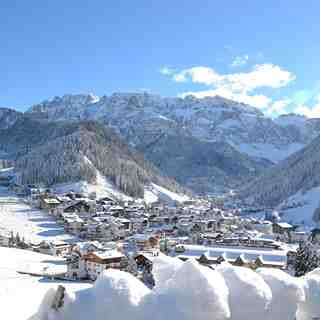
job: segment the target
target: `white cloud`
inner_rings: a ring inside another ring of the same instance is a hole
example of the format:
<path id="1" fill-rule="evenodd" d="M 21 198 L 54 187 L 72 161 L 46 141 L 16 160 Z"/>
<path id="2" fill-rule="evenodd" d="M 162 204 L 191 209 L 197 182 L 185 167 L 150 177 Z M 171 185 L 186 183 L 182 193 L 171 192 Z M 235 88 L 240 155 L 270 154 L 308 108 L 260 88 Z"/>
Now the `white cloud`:
<path id="1" fill-rule="evenodd" d="M 161 74 L 169 76 L 170 75 L 174 74 L 174 70 L 168 67 L 164 66 L 165 67 L 161 67 L 159 70 L 159 71 Z"/>
<path id="2" fill-rule="evenodd" d="M 173 80 L 177 82 L 185 82 L 189 80 L 190 78 L 193 83 L 196 83 L 208 85 L 212 85 L 222 80 L 222 76 L 219 75 L 216 71 L 211 68 L 202 66 L 199 66 L 183 70 L 177 74 L 173 75 Z"/>
<path id="3" fill-rule="evenodd" d="M 277 112 L 284 108 L 287 101 L 283 100 L 282 102 L 276 101 L 274 105 L 271 105 L 272 99 L 262 94 L 255 93 L 255 90 L 263 88 L 280 88 L 286 86 L 291 82 L 295 80 L 295 76 L 290 72 L 276 65 L 270 64 L 261 64 L 259 65 L 255 65 L 251 71 L 247 72 L 224 74 L 220 74 L 211 68 L 203 66 L 198 66 L 183 70 L 170 76 L 177 82 L 185 82 L 190 81 L 194 83 L 201 84 L 208 86 L 211 89 L 194 92 L 186 92 L 179 95 L 184 96 L 191 94 L 197 97 L 202 98 L 206 96 L 212 96 L 219 95 L 226 98 L 241 102 L 246 103 L 261 109 L 265 109 L 271 106 L 272 109 Z"/>
<path id="4" fill-rule="evenodd" d="M 304 115 L 310 118 L 320 118 L 320 96 L 319 94 L 316 98 L 316 104 L 312 107 L 310 107 L 303 105 L 298 106 L 294 111 L 296 113 Z"/>
<path id="5" fill-rule="evenodd" d="M 230 88 L 234 91 L 244 91 L 248 92 L 261 87 L 279 88 L 287 85 L 295 79 L 294 75 L 288 71 L 281 69 L 279 66 L 271 64 L 263 64 L 254 66 L 253 70 L 248 72 L 225 74 L 220 74 L 210 67 L 198 66 L 183 70 L 180 72 L 172 75 L 173 80 L 179 82 L 185 82 L 189 80 L 195 83 L 210 85 L 217 87 L 225 86 Z"/>
<path id="6" fill-rule="evenodd" d="M 286 109 L 287 106 L 292 103 L 292 100 L 290 99 L 281 99 L 283 100 L 278 100 L 273 102 L 271 106 L 270 106 L 266 112 L 266 113 L 270 115 L 274 114 L 279 115 L 288 113 Z"/>
<path id="7" fill-rule="evenodd" d="M 246 53 L 245 55 L 241 56 L 236 56 L 230 65 L 230 67 L 240 67 L 246 65 L 248 63 L 249 57 Z"/>

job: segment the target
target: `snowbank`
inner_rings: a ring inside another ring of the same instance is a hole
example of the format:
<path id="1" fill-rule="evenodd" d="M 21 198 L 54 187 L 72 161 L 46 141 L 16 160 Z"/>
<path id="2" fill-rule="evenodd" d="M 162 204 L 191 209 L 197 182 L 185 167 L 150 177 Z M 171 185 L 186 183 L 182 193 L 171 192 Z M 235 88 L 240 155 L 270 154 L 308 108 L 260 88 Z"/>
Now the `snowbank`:
<path id="1" fill-rule="evenodd" d="M 304 290 L 305 296 L 305 301 L 300 302 L 297 314 L 297 320 L 301 320 L 320 319 L 320 280 L 319 269 L 318 271 L 308 274 L 301 279 L 303 283 Z"/>
<path id="2" fill-rule="evenodd" d="M 183 262 L 178 258 L 172 258 L 163 254 L 162 254 L 153 261 L 153 270 L 152 270 L 155 282 L 156 287 L 154 288 L 160 288 L 165 286 L 168 280 L 170 280 L 178 269 L 182 266 Z"/>
<path id="3" fill-rule="evenodd" d="M 272 293 L 270 288 L 260 275 L 248 268 L 231 266 L 230 264 L 226 263 L 218 267 L 217 270 L 223 277 L 230 291 L 230 298 L 229 300 L 231 312 L 231 319 L 238 320 L 258 319 L 260 320 L 267 319 L 266 312 L 272 298 Z"/>
<path id="4" fill-rule="evenodd" d="M 146 297 L 141 307 L 140 311 L 142 316 L 138 319 L 152 319 L 156 320 L 177 319 L 194 320 L 192 319 L 203 320 L 223 320 L 229 318 L 230 312 L 228 302 L 228 297 L 229 291 L 223 279 L 220 274 L 206 267 L 201 266 L 195 261 L 190 260 L 182 265 L 173 275 L 171 279 L 165 282 L 162 287 L 160 283 L 153 293 Z"/>
<path id="5" fill-rule="evenodd" d="M 98 278 L 93 288 L 95 297 L 95 311 L 96 317 L 92 319 L 135 319 L 139 320 L 139 303 L 144 296 L 150 293 L 150 290 L 139 280 L 128 273 L 116 270 L 107 270 Z"/>
<path id="6" fill-rule="evenodd" d="M 268 308 L 267 319 L 272 320 L 277 319 L 286 320 L 290 320 L 294 319 L 298 308 L 298 303 L 305 301 L 305 295 L 302 283 L 299 282 L 298 279 L 291 276 L 283 271 L 275 269 L 267 268 L 262 268 L 257 270 L 257 272 L 264 280 L 268 284 L 272 291 L 272 300 Z"/>
<path id="7" fill-rule="evenodd" d="M 114 319 L 123 320 L 195 320 L 284 320 L 288 319 L 307 320 L 319 317 L 320 313 L 320 277 L 317 271 L 300 278 L 295 278 L 279 270 L 261 268 L 256 271 L 242 267 L 235 267 L 228 264 L 223 264 L 214 270 L 208 267 L 203 266 L 192 260 L 182 263 L 170 257 L 161 257 L 155 260 L 155 270 L 156 286 L 152 291 L 130 274 L 114 270 L 107 270 L 99 277 L 94 286 L 78 292 L 75 299 L 70 295 L 66 294 L 63 307 L 57 311 L 50 308 L 54 293 L 51 289 L 44 298 L 37 314 L 31 320 L 110 320 Z"/>

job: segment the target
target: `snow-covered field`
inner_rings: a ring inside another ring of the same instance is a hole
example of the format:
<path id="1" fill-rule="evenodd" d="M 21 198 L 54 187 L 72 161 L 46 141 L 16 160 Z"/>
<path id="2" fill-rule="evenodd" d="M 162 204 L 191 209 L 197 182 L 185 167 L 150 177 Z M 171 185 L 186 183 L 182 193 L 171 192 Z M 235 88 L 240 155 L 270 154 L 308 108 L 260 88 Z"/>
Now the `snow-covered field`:
<path id="1" fill-rule="evenodd" d="M 17 271 L 38 273 L 44 271 L 47 273 L 54 274 L 66 271 L 65 261 L 50 256 L 37 253 L 26 250 L 11 248 L 6 248 L 0 247 L 0 303 L 1 309 L 0 314 L 0 319 L 7 320 L 27 320 L 37 311 L 40 301 L 49 288 L 55 288 L 60 284 L 64 285 L 71 292 L 75 292 L 81 289 L 91 288 L 91 284 L 68 282 L 60 282 L 39 277 L 35 277 L 18 273 Z"/>
<path id="2" fill-rule="evenodd" d="M 314 227 L 315 223 L 312 219 L 314 211 L 320 206 L 320 187 L 316 187 L 304 193 L 300 191 L 298 193 L 291 197 L 279 206 L 287 205 L 295 203 L 297 204 L 299 203 L 302 205 L 295 208 L 289 209 L 284 211 L 283 220 L 287 221 L 301 225 L 305 225 L 307 227 Z"/>
<path id="3" fill-rule="evenodd" d="M 31 207 L 19 198 L 9 193 L 6 188 L 0 188 L 0 234 L 8 235 L 12 230 L 14 234 L 19 233 L 20 237 L 24 237 L 26 241 L 38 242 L 45 240 L 73 240 L 72 236 L 65 233 L 63 228 L 55 222 L 54 218 L 42 211 Z"/>

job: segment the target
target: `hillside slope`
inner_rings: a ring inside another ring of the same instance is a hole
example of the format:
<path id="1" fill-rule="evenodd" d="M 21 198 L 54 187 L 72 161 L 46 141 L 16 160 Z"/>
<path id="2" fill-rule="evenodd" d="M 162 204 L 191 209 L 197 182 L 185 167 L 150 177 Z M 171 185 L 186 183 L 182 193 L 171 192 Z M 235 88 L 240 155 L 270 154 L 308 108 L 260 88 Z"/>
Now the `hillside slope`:
<path id="1" fill-rule="evenodd" d="M 111 180 L 119 189 L 132 196 L 143 196 L 144 186 L 152 182 L 166 187 L 173 190 L 179 190 L 179 186 L 171 179 L 163 177 L 157 169 L 145 161 L 142 155 L 132 150 L 110 129 L 94 121 L 85 121 L 69 123 L 65 122 L 52 122 L 35 120 L 26 115 L 9 128 L 0 131 L 0 146 L 16 160 L 16 168 L 20 173 L 22 183 L 37 183 L 41 182 L 47 185 L 72 181 L 84 180 L 93 183 L 97 180 L 97 171 Z"/>
<path id="2" fill-rule="evenodd" d="M 273 206 L 278 204 L 299 192 L 305 192 L 320 185 L 320 136 L 313 140 L 308 146 L 297 152 L 278 164 L 256 179 L 240 191 L 240 195 L 245 198 L 248 198 L 255 202 L 269 206 Z"/>

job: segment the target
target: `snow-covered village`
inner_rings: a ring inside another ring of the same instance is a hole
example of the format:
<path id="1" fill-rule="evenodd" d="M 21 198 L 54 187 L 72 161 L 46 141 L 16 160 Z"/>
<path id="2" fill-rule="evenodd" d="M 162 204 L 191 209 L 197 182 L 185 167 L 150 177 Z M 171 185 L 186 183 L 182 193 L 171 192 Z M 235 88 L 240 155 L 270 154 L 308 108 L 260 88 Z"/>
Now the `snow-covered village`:
<path id="1" fill-rule="evenodd" d="M 320 124 L 319 3 L 283 0 L 257 1 L 146 1 L 30 1 L 2 0 L 0 4 L 1 38 L 0 81 L 0 320 L 320 320 Z"/>

